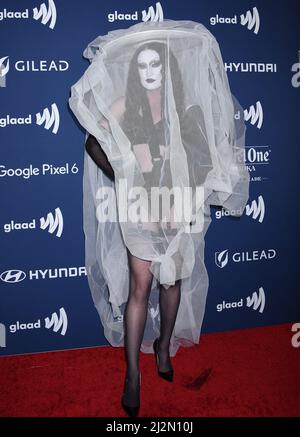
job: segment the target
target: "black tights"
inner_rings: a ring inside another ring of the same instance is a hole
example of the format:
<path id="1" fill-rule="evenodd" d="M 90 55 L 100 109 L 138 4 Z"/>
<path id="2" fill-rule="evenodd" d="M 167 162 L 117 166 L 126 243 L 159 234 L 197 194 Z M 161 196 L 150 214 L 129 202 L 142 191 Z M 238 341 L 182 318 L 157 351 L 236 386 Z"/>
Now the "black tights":
<path id="1" fill-rule="evenodd" d="M 139 376 L 139 354 L 141 345 L 143 338 L 147 315 L 148 301 L 151 289 L 152 275 L 149 269 L 151 262 L 140 259 L 134 256 L 128 251 L 129 263 L 131 276 L 129 296 L 125 312 L 125 348 L 127 364 L 127 377 L 132 390 L 132 397 L 136 396 L 136 387 Z M 161 285 L 159 300 L 161 325 L 159 341 L 159 371 L 167 371 L 172 368 L 169 353 L 170 340 L 174 327 L 180 301 L 180 281 L 177 282 L 167 290 Z"/>
<path id="2" fill-rule="evenodd" d="M 152 279 L 152 275 L 149 269 L 151 262 L 139 259 L 128 252 L 131 276 L 130 279 L 130 291 L 125 313 L 125 343 L 127 366 L 127 374 L 129 385 L 134 405 L 138 394 L 136 389 L 139 376 L 139 353 L 143 337 L 147 315 L 148 301 Z M 180 281 L 177 281 L 174 286 L 166 289 L 161 285 L 159 300 L 161 326 L 158 349 L 159 353 L 159 369 L 161 372 L 170 370 L 171 364 L 169 353 L 170 338 L 174 327 L 181 296 L 180 289 Z M 89 135 L 86 144 L 86 150 L 94 161 L 111 180 L 114 181 L 114 172 L 101 146 L 93 135 Z"/>

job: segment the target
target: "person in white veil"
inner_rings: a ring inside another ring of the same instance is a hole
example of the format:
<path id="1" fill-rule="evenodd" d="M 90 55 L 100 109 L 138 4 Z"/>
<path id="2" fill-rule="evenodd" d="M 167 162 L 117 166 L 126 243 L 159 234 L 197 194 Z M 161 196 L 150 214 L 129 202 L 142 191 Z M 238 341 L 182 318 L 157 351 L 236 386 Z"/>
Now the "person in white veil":
<path id="1" fill-rule="evenodd" d="M 234 111 L 239 105 L 232 98 L 218 48 L 212 35 L 199 23 L 169 21 L 161 23 L 140 23 L 126 30 L 115 31 L 108 37 L 90 44 L 88 55 L 95 44 L 100 49 L 96 56 L 92 54 L 92 64 L 80 81 L 72 87 L 70 107 L 89 134 L 86 143 L 85 171 L 89 174 L 89 181 L 85 180 L 85 200 L 88 191 L 92 193 L 90 197 L 98 223 L 93 234 L 95 249 L 91 250 L 91 214 L 85 216 L 87 273 L 92 291 L 101 288 L 99 264 L 105 264 L 104 250 L 111 263 L 101 271 L 110 292 L 109 296 L 102 293 L 99 313 L 112 344 L 121 345 L 124 336 L 127 366 L 122 405 L 130 416 L 138 415 L 140 403 L 140 387 L 139 350 L 155 353 L 158 375 L 172 383 L 174 372 L 170 358 L 180 346 L 198 342 L 204 311 L 208 284 L 204 260 L 204 236 L 210 222 L 209 205 L 218 205 L 229 209 L 233 215 L 240 215 L 248 199 L 249 175 L 241 159 L 244 145 L 244 123 L 234 119 Z M 107 222 L 101 224 L 104 214 L 103 202 L 108 208 L 114 204 L 112 197 L 108 203 L 100 196 L 98 188 L 114 186 L 119 220 L 118 228 L 107 228 Z M 120 220 L 122 193 L 120 188 L 123 181 L 129 189 L 136 189 L 137 196 L 127 195 L 126 211 L 132 210 L 125 221 Z M 120 281 L 117 285 L 112 278 L 118 258 L 124 261 L 124 252 L 127 258 L 129 285 L 120 268 Z M 154 210 L 151 195 L 154 187 L 172 190 L 172 198 L 162 196 L 162 203 Z M 112 50 L 108 49 L 109 44 L 123 37 L 125 43 Z M 110 320 L 124 314 L 124 322 L 116 326 Z M 183 200 L 186 186 L 192 188 L 187 202 Z M 154 323 L 153 314 L 158 304 L 160 318 Z M 101 172 L 92 173 L 90 158 Z M 111 332 L 118 329 L 120 334 L 116 342 Z M 145 28 L 151 31 L 151 37 L 142 35 Z M 179 37 L 171 32 L 178 29 L 182 32 Z M 97 274 L 93 273 L 96 261 L 90 261 L 97 258 Z M 193 70 L 187 61 L 195 63 Z M 113 250 L 108 243 L 117 245 Z M 107 309 L 108 300 L 113 308 Z M 181 194 L 176 196 L 177 187 Z"/>

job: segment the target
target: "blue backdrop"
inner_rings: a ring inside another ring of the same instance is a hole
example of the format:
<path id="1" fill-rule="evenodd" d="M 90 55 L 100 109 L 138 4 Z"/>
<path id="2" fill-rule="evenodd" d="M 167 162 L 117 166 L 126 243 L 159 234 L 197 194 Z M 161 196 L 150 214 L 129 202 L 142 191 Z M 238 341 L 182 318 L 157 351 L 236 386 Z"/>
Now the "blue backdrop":
<path id="1" fill-rule="evenodd" d="M 0 0 L 0 128 L 1 142 L 0 175 L 1 197 L 0 232 L 1 255 L 0 268 L 0 354 L 6 355 L 107 345 L 99 318 L 91 298 L 84 267 L 84 238 L 82 222 L 82 190 L 84 134 L 68 107 L 70 88 L 81 76 L 89 63 L 82 56 L 82 52 L 91 40 L 114 29 L 129 27 L 138 21 L 168 19 L 197 21 L 205 25 L 216 37 L 220 46 L 232 91 L 244 109 L 244 113 L 235 115 L 245 118 L 247 127 L 245 159 L 251 175 L 249 202 L 242 217 L 238 219 L 225 216 L 222 209 L 212 209 L 212 222 L 206 237 L 206 264 L 210 280 L 203 332 L 213 332 L 297 321 L 300 313 L 300 298 L 296 291 L 297 253 L 299 234 L 297 227 L 299 190 L 298 177 L 299 150 L 300 32 L 296 0 L 274 1 L 270 0 L 242 1 L 225 0 L 182 1 L 166 0 L 156 3 L 149 0 L 112 1 L 87 0 L 75 3 L 69 0 L 50 0 L 43 3 L 38 0 L 16 1 Z"/>

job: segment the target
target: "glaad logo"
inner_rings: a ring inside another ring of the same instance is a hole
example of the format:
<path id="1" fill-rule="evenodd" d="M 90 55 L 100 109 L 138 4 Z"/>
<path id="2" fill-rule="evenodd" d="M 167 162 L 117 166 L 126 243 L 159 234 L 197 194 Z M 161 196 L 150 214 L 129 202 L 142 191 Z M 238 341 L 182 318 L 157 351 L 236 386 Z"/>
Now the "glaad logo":
<path id="1" fill-rule="evenodd" d="M 148 7 L 148 11 L 144 10 L 142 12 L 142 21 L 147 22 L 145 21 L 158 22 L 163 21 L 164 16 L 161 4 L 158 1 L 156 4 L 156 10 L 155 12 L 153 6 Z"/>
<path id="2" fill-rule="evenodd" d="M 51 212 L 48 213 L 46 219 L 42 217 L 41 219 L 40 217 L 40 225 L 41 229 L 45 230 L 48 226 L 48 232 L 53 234 L 56 230 L 56 236 L 59 237 L 62 235 L 63 227 L 63 217 L 60 208 L 56 208 L 55 211 L 55 218 Z"/>
<path id="3" fill-rule="evenodd" d="M 41 327 L 41 320 L 39 319 L 35 322 L 27 322 L 29 323 L 17 321 L 9 326 L 10 333 L 15 333 L 18 331 L 28 330 L 35 329 L 40 329 Z"/>
<path id="4" fill-rule="evenodd" d="M 86 276 L 86 269 L 84 265 L 80 267 L 64 267 L 47 269 L 41 270 L 29 270 L 27 275 L 29 280 L 49 279 L 66 278 L 71 278 L 75 277 Z M 3 282 L 9 283 L 13 283 L 20 282 L 25 279 L 26 273 L 23 271 L 15 269 L 11 269 L 1 273 L 0 278 Z"/>
<path id="5" fill-rule="evenodd" d="M 55 4 L 53 0 L 48 0 L 48 10 L 44 3 L 41 4 L 39 9 L 35 7 L 33 10 L 33 19 L 38 20 L 42 17 L 41 21 L 45 26 L 50 20 L 49 26 L 52 30 L 54 28 L 56 21 L 56 9 Z M 5 19 L 29 19 L 29 12 L 28 8 L 23 11 L 9 11 L 6 9 L 2 10 L 4 11 L 0 11 L 0 21 L 3 21 Z"/>
<path id="6" fill-rule="evenodd" d="M 36 113 L 36 124 L 41 125 L 44 123 L 44 128 L 48 130 L 52 127 L 52 133 L 55 134 L 58 132 L 60 120 L 59 112 L 56 104 L 54 102 L 51 106 L 51 115 L 48 108 L 44 108 L 43 113 Z M 30 114 L 26 117 L 13 117 L 8 114 L 4 118 L 0 118 L 0 127 L 4 128 L 10 125 L 21 125 L 28 124 L 26 125 L 32 124 L 32 115 Z"/>
<path id="7" fill-rule="evenodd" d="M 45 326 L 47 329 L 51 329 L 51 327 L 54 332 L 59 332 L 57 331 L 61 330 L 60 334 L 64 336 L 66 333 L 68 325 L 68 320 L 67 315 L 64 309 L 65 308 L 60 308 L 58 317 L 57 313 L 52 313 L 51 318 L 51 320 L 49 317 L 45 318 Z"/>
<path id="8" fill-rule="evenodd" d="M 264 201 L 262 196 L 260 195 L 258 198 L 258 204 L 255 199 L 251 203 L 251 205 L 246 205 L 246 210 L 245 208 L 246 215 L 250 216 L 250 214 L 255 221 L 258 217 L 258 222 L 262 223 L 264 218 L 265 212 L 265 206 Z M 215 214 L 216 219 L 220 219 L 225 216 L 236 215 L 241 215 L 242 213 L 241 209 L 229 211 L 222 208 L 221 209 L 216 211 Z"/>
<path id="9" fill-rule="evenodd" d="M 266 260 L 271 260 L 276 257 L 276 249 L 268 249 L 266 250 L 255 250 L 251 252 L 247 251 L 243 252 L 237 252 L 233 253 L 231 260 L 236 263 L 243 262 L 257 261 Z M 228 257 L 228 249 L 221 252 L 215 252 L 215 261 L 216 265 L 220 268 L 224 268 L 228 263 L 229 258 Z"/>
<path id="10" fill-rule="evenodd" d="M 252 10 L 252 14 L 250 10 L 247 11 L 245 15 L 243 13 L 240 17 L 241 21 L 241 25 L 245 26 L 246 24 L 248 29 L 248 30 L 252 30 L 254 28 L 253 32 L 256 34 L 258 34 L 259 29 L 260 25 L 260 19 L 258 11 L 256 7 L 253 7 Z"/>
<path id="11" fill-rule="evenodd" d="M 60 308 L 58 317 L 57 313 L 52 313 L 51 318 L 47 317 L 44 319 L 45 323 L 45 329 L 51 329 L 55 332 L 61 331 L 60 334 L 64 336 L 66 333 L 68 325 L 68 321 L 66 312 L 65 312 L 64 308 Z M 38 321 L 32 322 L 27 322 L 29 323 L 17 321 L 9 326 L 10 332 L 14 334 L 18 331 L 37 329 L 41 329 L 42 324 L 41 323 L 41 319 L 36 320 Z"/>
<path id="12" fill-rule="evenodd" d="M 247 307 L 253 307 L 254 311 L 255 310 L 259 309 L 259 313 L 263 313 L 265 306 L 265 295 L 263 287 L 260 287 L 259 290 L 259 294 L 256 293 L 258 292 L 253 292 L 252 296 L 251 297 L 249 296 L 245 299 L 247 299 L 247 304 L 246 302 Z"/>
<path id="13" fill-rule="evenodd" d="M 6 85 L 6 74 L 8 73 L 9 69 L 9 57 L 7 56 L 3 56 L 5 57 L 0 58 L 0 87 L 5 87 Z M 7 61 L 6 65 L 3 63 L 6 61 L 7 59 Z"/>
<path id="14" fill-rule="evenodd" d="M 142 21 L 146 22 L 147 21 L 155 22 L 162 21 L 163 21 L 163 10 L 161 5 L 158 1 L 156 4 L 156 12 L 153 7 L 153 6 L 148 7 L 148 11 L 144 10 L 142 12 Z M 109 13 L 108 16 L 108 20 L 109 22 L 129 20 L 138 21 L 138 11 L 136 11 L 132 14 L 128 13 L 119 13 L 118 11 L 114 11 L 114 13 Z"/>
<path id="15" fill-rule="evenodd" d="M 49 27 L 52 29 L 54 29 L 56 23 L 56 19 L 57 17 L 55 4 L 53 0 L 48 0 L 48 10 L 44 3 L 41 4 L 39 9 L 35 8 L 33 10 L 33 18 L 38 21 L 41 17 L 41 21 L 45 26 L 50 20 Z"/>
<path id="16" fill-rule="evenodd" d="M 257 35 L 259 30 L 260 24 L 260 19 L 259 15 L 258 10 L 255 6 L 253 9 L 252 7 L 252 13 L 249 9 L 245 14 L 241 14 L 240 17 L 240 24 L 244 26 L 248 25 L 247 26 L 248 30 L 252 30 L 254 28 L 253 32 Z M 218 14 L 214 17 L 210 17 L 210 23 L 211 25 L 222 24 L 238 24 L 237 15 L 232 16 L 234 17 L 221 17 L 220 18 Z"/>
<path id="17" fill-rule="evenodd" d="M 58 132 L 60 120 L 59 112 L 56 104 L 54 102 L 51 106 L 51 115 L 48 108 L 44 108 L 42 115 L 39 113 L 36 114 L 36 123 L 39 125 L 43 125 L 41 124 L 45 123 L 44 128 L 48 130 L 52 127 L 52 133 L 56 134 Z"/>
<path id="18" fill-rule="evenodd" d="M 263 123 L 263 110 L 260 101 L 256 101 L 256 109 L 252 104 L 249 109 L 250 110 L 245 109 L 244 112 L 244 120 L 247 121 L 251 120 L 250 121 L 251 124 L 254 125 L 257 123 L 257 128 L 260 129 Z"/>
<path id="19" fill-rule="evenodd" d="M 52 233 L 57 229 L 56 236 L 59 237 L 62 235 L 63 225 L 63 219 L 62 214 L 60 208 L 55 208 L 55 220 L 52 213 L 48 213 L 47 219 L 40 217 L 40 225 L 41 229 L 45 229 L 49 226 L 48 233 Z M 22 223 L 12 220 L 8 223 L 4 224 L 4 232 L 8 233 L 17 230 L 21 230 L 36 229 L 36 220 L 34 219 L 30 222 L 24 222 Z"/>
<path id="20" fill-rule="evenodd" d="M 258 204 L 254 199 L 251 204 L 252 205 L 246 205 L 246 214 L 247 216 L 251 216 L 252 214 L 252 217 L 255 221 L 258 217 L 258 221 L 261 223 L 263 222 L 265 214 L 265 206 L 263 198 L 261 194 L 258 198 Z"/>
<path id="21" fill-rule="evenodd" d="M 3 347 L 3 348 L 6 347 L 6 329 L 4 324 L 0 323 L 0 348 Z"/>
<path id="22" fill-rule="evenodd" d="M 294 348 L 299 348 L 300 346 L 300 323 L 294 323 L 291 328 L 291 331 L 296 333 L 292 336 L 291 343 Z"/>
<path id="23" fill-rule="evenodd" d="M 300 86 L 300 62 L 298 63 L 294 63 L 291 69 L 292 72 L 295 73 L 292 77 L 291 82 L 292 86 L 295 88 L 299 88 Z M 300 58 L 300 54 L 299 52 L 299 56 Z M 1 59 L 0 61 L 1 63 Z"/>
<path id="24" fill-rule="evenodd" d="M 265 295 L 264 291 L 262 287 L 260 287 L 259 290 L 259 294 L 258 296 L 256 292 L 253 293 L 251 297 L 249 295 L 246 299 L 246 305 L 248 308 L 253 307 L 254 310 L 257 310 L 259 307 L 259 311 L 261 314 L 264 310 L 265 304 Z M 227 302 L 223 301 L 222 303 L 217 304 L 216 308 L 218 312 L 220 312 L 226 309 L 230 309 L 239 308 L 244 306 L 244 300 L 242 297 L 239 301 Z"/>

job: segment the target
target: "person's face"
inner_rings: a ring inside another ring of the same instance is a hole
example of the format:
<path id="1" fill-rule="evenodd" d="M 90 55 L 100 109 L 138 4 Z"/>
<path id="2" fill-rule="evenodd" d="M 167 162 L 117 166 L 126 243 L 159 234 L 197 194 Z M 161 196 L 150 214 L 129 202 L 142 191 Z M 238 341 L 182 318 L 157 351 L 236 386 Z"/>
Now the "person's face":
<path id="1" fill-rule="evenodd" d="M 142 86 L 148 90 L 155 90 L 161 86 L 162 78 L 162 66 L 159 54 L 155 50 L 149 49 L 145 49 L 139 53 L 137 60 L 138 64 L 138 69 L 141 82 Z"/>

